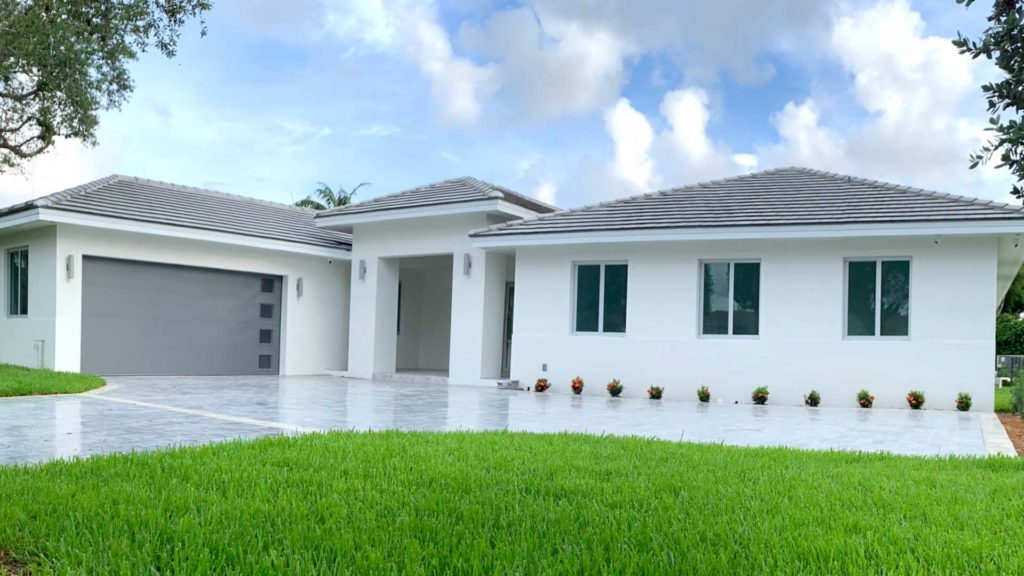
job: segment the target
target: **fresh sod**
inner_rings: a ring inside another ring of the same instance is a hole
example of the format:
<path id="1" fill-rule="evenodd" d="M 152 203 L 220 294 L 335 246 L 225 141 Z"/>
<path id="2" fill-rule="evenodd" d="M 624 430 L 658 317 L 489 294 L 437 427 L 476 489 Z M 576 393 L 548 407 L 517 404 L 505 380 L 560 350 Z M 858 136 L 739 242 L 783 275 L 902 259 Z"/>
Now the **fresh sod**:
<path id="1" fill-rule="evenodd" d="M 104 386 L 105 382 L 101 377 L 85 374 L 58 372 L 41 369 L 34 369 L 4 364 L 0 364 L 0 397 L 55 394 L 80 393 Z"/>
<path id="2" fill-rule="evenodd" d="M 1024 466 L 1016 459 L 947 459 L 698 445 L 631 438 L 513 433 L 338 433 L 264 439 L 24 467 L 0 467 L 0 557 L 33 573 L 319 574 L 700 573 L 713 574 L 1024 573 L 1024 493 L 1020 489 Z"/>

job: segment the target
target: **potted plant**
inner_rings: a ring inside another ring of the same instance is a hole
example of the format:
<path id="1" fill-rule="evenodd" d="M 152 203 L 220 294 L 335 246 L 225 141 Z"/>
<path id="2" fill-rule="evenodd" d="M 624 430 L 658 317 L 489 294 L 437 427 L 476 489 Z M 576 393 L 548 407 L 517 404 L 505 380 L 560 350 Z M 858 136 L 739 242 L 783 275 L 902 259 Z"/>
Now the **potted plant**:
<path id="1" fill-rule="evenodd" d="M 906 397 L 907 402 L 911 409 L 918 410 L 924 405 L 925 401 L 925 394 L 921 391 L 915 390 L 911 390 Z"/>
<path id="2" fill-rule="evenodd" d="M 960 392 L 956 400 L 956 409 L 959 411 L 969 411 L 972 405 L 972 398 L 971 394 L 964 392 Z"/>
<path id="3" fill-rule="evenodd" d="M 819 392 L 816 390 L 811 390 L 808 394 L 804 396 L 805 405 L 811 407 L 816 407 L 820 405 L 821 398 Z"/>
<path id="4" fill-rule="evenodd" d="M 647 391 L 649 399 L 654 400 L 660 400 L 663 394 L 664 388 L 659 386 L 651 386 Z"/>
<path id="5" fill-rule="evenodd" d="M 614 379 L 607 384 L 606 388 L 609 394 L 613 397 L 618 397 L 621 393 L 623 391 L 624 387 L 618 379 Z"/>
<path id="6" fill-rule="evenodd" d="M 702 386 L 697 389 L 697 396 L 699 401 L 703 403 L 708 403 L 711 397 L 709 389 L 707 386 Z"/>
<path id="7" fill-rule="evenodd" d="M 757 386 L 752 393 L 751 397 L 754 404 L 759 405 L 763 405 L 767 402 L 769 395 L 769 391 L 767 386 Z"/>
<path id="8" fill-rule="evenodd" d="M 577 376 L 572 379 L 570 386 L 574 394 L 579 395 L 582 393 L 584 386 L 584 382 L 582 378 Z"/>
<path id="9" fill-rule="evenodd" d="M 536 382 L 534 388 L 536 392 L 543 392 L 550 388 L 550 384 L 547 378 L 539 378 Z"/>
<path id="10" fill-rule="evenodd" d="M 872 408 L 875 398 L 867 389 L 863 389 L 857 393 L 857 401 L 861 408 Z"/>

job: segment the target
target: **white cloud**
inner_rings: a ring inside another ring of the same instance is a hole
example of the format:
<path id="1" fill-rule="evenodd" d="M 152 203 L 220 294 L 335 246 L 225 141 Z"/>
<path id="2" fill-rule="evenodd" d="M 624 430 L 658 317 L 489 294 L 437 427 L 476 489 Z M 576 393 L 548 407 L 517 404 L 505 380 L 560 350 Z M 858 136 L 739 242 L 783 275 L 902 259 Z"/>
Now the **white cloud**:
<path id="1" fill-rule="evenodd" d="M 637 190 L 650 190 L 657 186 L 658 180 L 655 171 L 655 164 L 650 152 L 655 138 L 653 129 L 645 116 L 636 110 L 627 98 L 621 98 L 616 104 L 606 111 L 604 116 L 606 130 L 613 140 L 614 148 L 614 155 L 612 163 L 612 172 L 622 182 Z"/>
<path id="2" fill-rule="evenodd" d="M 904 0 L 884 0 L 868 6 L 857 5 L 838 14 L 831 30 L 830 52 L 836 60 L 853 78 L 855 104 L 867 113 L 867 118 L 853 123 L 845 122 L 842 131 L 823 120 L 823 111 L 815 97 L 799 103 L 791 101 L 771 119 L 779 135 L 778 142 L 758 149 L 766 165 L 797 164 L 947 191 L 1005 199 L 1011 178 L 990 168 L 972 171 L 967 168 L 967 156 L 983 142 L 986 117 L 979 86 L 992 75 L 991 65 L 983 60 L 974 61 L 958 53 L 947 38 L 925 35 L 925 20 Z"/>
<path id="3" fill-rule="evenodd" d="M 535 186 L 532 192 L 533 196 L 542 202 L 552 205 L 556 205 L 557 201 L 557 187 L 553 182 L 547 181 L 542 181 Z"/>
<path id="4" fill-rule="evenodd" d="M 771 122 L 778 132 L 780 139 L 779 143 L 762 151 L 761 155 L 769 164 L 776 165 L 784 164 L 823 168 L 841 171 L 845 169 L 845 140 L 839 133 L 820 124 L 820 111 L 814 99 L 808 99 L 799 105 L 792 102 L 787 103 L 783 110 L 771 116 Z"/>
<path id="5" fill-rule="evenodd" d="M 472 124 L 480 119 L 485 102 L 497 87 L 493 67 L 489 65 L 478 65 L 468 59 L 455 54 L 449 36 L 439 22 L 436 8 L 433 4 L 408 0 L 359 0 L 351 2 L 331 2 L 326 9 L 326 29 L 342 39 L 358 41 L 370 49 L 395 53 L 416 66 L 430 79 L 432 96 L 440 110 L 443 122 L 455 124 Z"/>
<path id="6" fill-rule="evenodd" d="M 60 139 L 49 151 L 29 161 L 20 172 L 0 174 L 0 206 L 5 206 L 21 202 L 79 185 L 103 176 L 100 171 L 96 150 L 87 148 L 77 141 Z"/>
<path id="7" fill-rule="evenodd" d="M 391 124 L 385 123 L 383 124 L 374 124 L 366 127 L 355 132 L 355 136 L 374 137 L 386 137 L 397 133 L 401 130 L 398 126 Z"/>
<path id="8" fill-rule="evenodd" d="M 545 21 L 543 29 L 532 9 L 519 8 L 496 13 L 491 16 L 483 28 L 469 26 L 463 27 L 462 36 L 467 42 L 497 62 L 494 69 L 500 83 L 532 117 L 547 118 L 590 112 L 600 109 L 615 101 L 626 78 L 623 57 L 636 51 L 608 29 L 600 26 L 583 27 L 571 21 Z"/>

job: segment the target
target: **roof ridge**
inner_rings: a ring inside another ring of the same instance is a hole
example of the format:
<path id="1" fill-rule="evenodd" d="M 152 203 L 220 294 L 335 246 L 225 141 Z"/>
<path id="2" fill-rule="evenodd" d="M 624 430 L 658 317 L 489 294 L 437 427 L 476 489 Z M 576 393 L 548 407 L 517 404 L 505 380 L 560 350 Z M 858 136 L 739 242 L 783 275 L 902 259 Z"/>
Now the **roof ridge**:
<path id="1" fill-rule="evenodd" d="M 739 175 L 720 178 L 674 187 L 591 203 L 579 207 L 512 221 L 494 224 L 485 228 L 473 231 L 471 235 L 519 228 L 533 222 L 559 218 L 569 214 L 575 216 L 611 206 L 621 206 L 643 199 L 676 195 L 757 178 L 772 174 L 790 174 L 794 173 L 824 177 L 834 180 L 842 180 L 848 183 L 854 182 L 907 195 L 945 199 L 961 206 L 981 206 L 1006 211 L 1008 215 L 1019 215 L 1024 213 L 1024 206 L 1016 206 L 1000 202 L 950 194 L 843 174 L 798 166 L 788 166 L 767 169 Z"/>
<path id="2" fill-rule="evenodd" d="M 364 206 L 386 199 L 404 194 L 418 191 L 427 188 L 453 182 L 462 181 L 471 177 L 464 176 L 449 178 L 422 185 L 377 196 L 367 200 L 341 206 L 332 208 L 328 210 L 319 212 L 320 214 L 329 215 L 338 211 L 342 211 L 350 206 Z"/>
<path id="3" fill-rule="evenodd" d="M 930 190 L 878 180 L 810 168 L 793 166 L 791 169 L 821 176 L 845 179 L 849 182 L 858 182 L 904 193 L 935 198 L 941 198 L 967 205 L 976 205 L 1004 209 L 1014 213 L 1024 213 L 1024 206 L 1015 206 L 1007 203 L 981 199 L 974 197 Z"/>
<path id="4" fill-rule="evenodd" d="M 216 196 L 262 204 L 277 208 L 283 208 L 295 211 L 300 211 L 310 213 L 316 213 L 316 210 L 279 202 L 239 194 L 231 193 L 205 188 L 180 184 L 142 177 L 129 175 L 115 174 L 107 177 L 113 179 L 110 181 L 123 180 L 127 180 L 164 187 L 174 190 L 199 193 L 211 196 Z"/>
<path id="5" fill-rule="evenodd" d="M 707 187 L 709 185 L 749 178 L 757 175 L 781 171 L 786 169 L 775 168 L 734 176 L 715 179 L 676 187 L 672 187 L 648 192 L 634 194 L 629 196 L 611 199 L 588 204 L 576 208 L 564 209 L 558 209 L 554 212 L 532 216 L 512 221 L 494 224 L 482 229 L 472 231 L 471 235 L 478 232 L 499 230 L 513 227 L 526 222 L 547 219 L 569 212 L 577 213 L 597 208 L 626 203 L 638 199 L 655 197 L 683 191 Z"/>
<path id="6" fill-rule="evenodd" d="M 555 211 L 560 211 L 559 207 L 542 201 L 534 197 L 516 191 L 504 186 L 470 176 L 466 176 L 465 179 L 475 186 L 481 185 L 498 192 L 503 195 L 510 195 L 526 201 L 534 203 L 550 208 Z"/>

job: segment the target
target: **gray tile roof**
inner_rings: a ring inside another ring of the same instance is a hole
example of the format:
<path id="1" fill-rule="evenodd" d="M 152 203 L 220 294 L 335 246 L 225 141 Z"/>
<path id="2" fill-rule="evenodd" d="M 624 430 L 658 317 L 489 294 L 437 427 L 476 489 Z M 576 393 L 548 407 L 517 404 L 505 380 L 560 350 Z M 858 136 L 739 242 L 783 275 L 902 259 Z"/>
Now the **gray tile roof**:
<path id="1" fill-rule="evenodd" d="M 313 223 L 315 211 L 257 199 L 129 176 L 113 175 L 92 182 L 0 210 L 0 216 L 41 208 L 135 221 L 242 235 L 257 238 L 283 241 L 322 247 L 351 249 L 351 235 L 320 229 Z"/>
<path id="2" fill-rule="evenodd" d="M 442 181 L 399 192 L 377 197 L 369 200 L 321 212 L 317 217 L 340 215 L 359 214 L 398 209 L 421 207 L 500 199 L 538 213 L 553 213 L 557 208 L 505 188 L 470 177 L 462 177 Z"/>
<path id="3" fill-rule="evenodd" d="M 765 171 L 646 194 L 496 225 L 471 233 L 475 237 L 486 237 L 590 231 L 606 231 L 758 226 L 898 223 L 950 221 L 1024 220 L 1024 207 L 935 192 L 798 167 L 790 167 Z"/>

